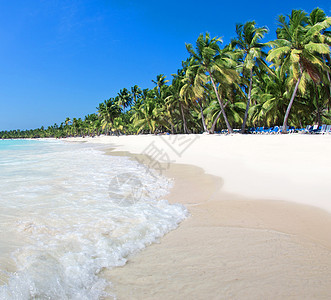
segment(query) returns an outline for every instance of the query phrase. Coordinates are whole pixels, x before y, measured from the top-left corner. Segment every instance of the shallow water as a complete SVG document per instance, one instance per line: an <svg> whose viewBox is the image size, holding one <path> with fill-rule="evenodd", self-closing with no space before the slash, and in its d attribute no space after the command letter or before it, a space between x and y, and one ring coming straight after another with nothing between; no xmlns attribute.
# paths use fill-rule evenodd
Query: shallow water
<svg viewBox="0 0 331 300"><path fill-rule="evenodd" d="M175 228L187 215L186 209L180 205L171 205L161 198L168 193L171 183L164 177L159 176L136 162L124 157L115 157L104 155L101 148L84 144L70 144L57 141L0 141L0 299L98 299L105 295L104 290L109 283L97 275L102 269L125 265L128 256L137 252Z"/></svg>

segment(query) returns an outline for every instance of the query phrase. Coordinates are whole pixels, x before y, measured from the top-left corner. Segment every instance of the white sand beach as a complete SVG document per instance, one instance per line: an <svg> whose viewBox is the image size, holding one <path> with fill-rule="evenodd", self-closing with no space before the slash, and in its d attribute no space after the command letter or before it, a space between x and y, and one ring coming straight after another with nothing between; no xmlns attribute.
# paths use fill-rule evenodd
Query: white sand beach
<svg viewBox="0 0 331 300"><path fill-rule="evenodd" d="M83 138L69 140L107 144L115 155L136 154L148 154L152 158L163 162L162 173L175 179L175 185L167 199L171 202L183 203L192 215L176 230L171 232L160 241L130 259L126 266L108 271L104 274L113 284L111 289L119 299L331 299L331 171L331 135L194 135L160 136L135 136ZM146 160L145 165L156 168L160 166L151 160Z"/></svg>
<svg viewBox="0 0 331 300"><path fill-rule="evenodd" d="M116 148L116 151L126 151L137 154L145 153L150 154L155 159L159 159L167 162L169 160L174 163L194 165L200 167L208 174L218 176L223 179L222 191L255 199L283 200L316 206L331 212L331 201L330 196L331 186L330 182L331 178L331 135L235 135L231 136L207 135L194 135L162 136L145 135L133 136L84 138L80 140L96 143L104 143Z"/></svg>

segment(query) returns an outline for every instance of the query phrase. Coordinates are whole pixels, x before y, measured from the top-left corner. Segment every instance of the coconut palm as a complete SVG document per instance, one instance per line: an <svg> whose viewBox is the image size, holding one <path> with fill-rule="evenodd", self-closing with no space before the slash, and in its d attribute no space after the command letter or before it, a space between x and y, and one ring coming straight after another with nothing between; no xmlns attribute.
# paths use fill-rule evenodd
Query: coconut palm
<svg viewBox="0 0 331 300"><path fill-rule="evenodd" d="M186 116L187 112L188 104L185 100L185 98L181 97L180 91L183 86L183 81L185 74L184 69L178 69L176 74L172 74L173 78L172 83L168 89L169 95L165 98L165 102L171 111L171 114L174 115L174 119L176 120L177 126L177 132L180 125L181 125L182 130L185 134L190 132L187 126L187 118Z"/></svg>
<svg viewBox="0 0 331 300"><path fill-rule="evenodd" d="M254 67L259 63L265 64L262 58L266 58L266 54L263 51L263 49L266 45L260 42L268 31L267 27L256 27L255 21L250 21L243 24L236 24L236 31L237 37L231 41L231 47L237 48L237 52L242 60L242 73L244 76L246 69L249 73L249 85L247 95L247 101L246 108L241 130L241 133L244 133L246 125L249 107L250 106L251 98L252 85L253 81Z"/></svg>
<svg viewBox="0 0 331 300"><path fill-rule="evenodd" d="M289 115L292 106L300 84L304 74L308 74L315 82L320 82L320 69L327 70L326 66L320 56L323 55L329 55L331 49L326 44L314 41L313 37L331 25L331 18L327 18L324 22L319 22L312 26L307 26L308 18L306 13L301 10L293 10L291 16L286 17L282 15L278 17L279 25L277 32L277 39L268 44L273 47L269 52L267 58L268 61L272 61L276 66L280 66L286 70L292 79L293 92L285 114L283 125L282 133L287 133L286 128Z"/></svg>
<svg viewBox="0 0 331 300"><path fill-rule="evenodd" d="M164 74L160 74L156 76L156 81L154 80L151 81L155 84L156 84L157 90L159 95L160 95L162 86L163 86L168 82L170 81L168 80L166 80L166 76Z"/></svg>
<svg viewBox="0 0 331 300"><path fill-rule="evenodd" d="M133 85L135 86L131 87L131 94L133 98L133 104L135 104L139 98L140 98L142 94L142 90L140 89L138 85Z"/></svg>
<svg viewBox="0 0 331 300"><path fill-rule="evenodd" d="M197 66L198 66L197 62L193 59L191 59L190 65L186 72L185 76L182 80L183 84L180 91L180 96L186 103L190 102L194 104L198 104L201 117L202 124L204 132L208 132L207 126L205 120L203 109L204 104L206 96L206 92L205 88L207 81L207 77L203 72L198 76L197 72L198 70Z"/></svg>
<svg viewBox="0 0 331 300"><path fill-rule="evenodd" d="M106 100L97 107L98 113L101 119L101 125L102 129L106 131L106 133L108 133L110 128L113 123L114 119L119 116L121 112L118 104L115 100L114 98L109 98L111 99Z"/></svg>
<svg viewBox="0 0 331 300"><path fill-rule="evenodd" d="M221 109L225 123L228 129L229 133L233 132L225 112L224 109L224 105L219 95L217 86L219 82L225 81L230 82L235 81L237 77L237 74L233 68L234 66L234 62L229 54L228 48L221 50L219 45L222 41L222 39L217 37L211 38L207 32L205 36L201 33L197 40L195 50L191 44L186 44L186 47L192 58L196 63L189 67L191 69L196 67L196 83L204 86L206 83L206 76L210 80Z"/></svg>
<svg viewBox="0 0 331 300"><path fill-rule="evenodd" d="M153 97L147 97L141 105L140 105L139 109L135 109L131 118L132 123L137 129L137 133L138 133L145 129L149 129L150 134L155 132L159 126L167 126L166 122L164 121L161 109L158 104Z"/></svg>
<svg viewBox="0 0 331 300"><path fill-rule="evenodd" d="M130 92L130 91L125 88L120 90L116 98L116 101L118 101L118 103L123 109L123 111L127 108L132 104L132 96Z"/></svg>
<svg viewBox="0 0 331 300"><path fill-rule="evenodd" d="M327 17L325 13L322 9L318 8L315 8L310 14L308 20L308 26L313 26L319 23L326 21ZM315 41L326 44L331 47L331 31L324 29L313 36L314 40ZM328 86L328 105L330 108L331 104L331 80L330 71L328 70L324 73L326 73L326 83ZM324 53L322 56L324 61L328 66L330 69L330 61L331 63L330 55L326 55Z"/></svg>

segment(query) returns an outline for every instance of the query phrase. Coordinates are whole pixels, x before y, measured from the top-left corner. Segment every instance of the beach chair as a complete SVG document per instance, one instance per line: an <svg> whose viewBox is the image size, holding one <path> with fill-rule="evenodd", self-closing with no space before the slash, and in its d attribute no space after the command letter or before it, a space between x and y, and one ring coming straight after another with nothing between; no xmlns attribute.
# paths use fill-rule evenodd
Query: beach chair
<svg viewBox="0 0 331 300"><path fill-rule="evenodd" d="M300 128L296 130L298 131L296 132L301 133L305 133L305 129L307 128Z"/></svg>
<svg viewBox="0 0 331 300"><path fill-rule="evenodd" d="M321 130L316 133L322 134L325 134L327 126L328 125L324 124L321 126Z"/></svg>
<svg viewBox="0 0 331 300"><path fill-rule="evenodd" d="M296 127L293 126L289 127L288 132L290 133L294 133L295 132L295 128Z"/></svg>
<svg viewBox="0 0 331 300"><path fill-rule="evenodd" d="M264 130L265 135L266 134L270 134L273 128L274 127L268 127L270 128L266 127Z"/></svg>
<svg viewBox="0 0 331 300"><path fill-rule="evenodd" d="M261 134L263 130L263 127L258 127L257 130L256 134L257 132L257 134Z"/></svg>
<svg viewBox="0 0 331 300"><path fill-rule="evenodd" d="M327 125L325 132L325 134L327 134L331 133L331 125Z"/></svg>
<svg viewBox="0 0 331 300"><path fill-rule="evenodd" d="M316 125L310 125L308 130L307 133L312 134L314 130L316 130L318 126Z"/></svg>
<svg viewBox="0 0 331 300"><path fill-rule="evenodd" d="M279 129L279 126L277 126L273 127L273 128L270 132L270 134L274 134L278 133Z"/></svg>
<svg viewBox="0 0 331 300"><path fill-rule="evenodd" d="M311 125L307 125L305 129L304 128L304 133L310 133L310 131L312 127Z"/></svg>
<svg viewBox="0 0 331 300"><path fill-rule="evenodd" d="M319 125L314 125L310 131L310 133L314 134L319 132L321 128L322 127L317 126Z"/></svg>
<svg viewBox="0 0 331 300"><path fill-rule="evenodd" d="M256 134L258 131L258 126L257 128L253 127L252 130L252 132L250 133Z"/></svg>
<svg viewBox="0 0 331 300"><path fill-rule="evenodd" d="M264 132L264 134L269 134L273 127L265 127Z"/></svg>

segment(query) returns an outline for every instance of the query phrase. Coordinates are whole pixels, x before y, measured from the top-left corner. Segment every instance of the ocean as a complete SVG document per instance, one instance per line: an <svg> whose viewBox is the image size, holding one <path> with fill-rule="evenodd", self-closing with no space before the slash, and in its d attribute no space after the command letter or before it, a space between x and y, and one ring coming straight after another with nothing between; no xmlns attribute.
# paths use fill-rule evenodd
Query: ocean
<svg viewBox="0 0 331 300"><path fill-rule="evenodd" d="M187 210L180 204L169 204L164 198L172 185L171 181L131 159L124 157L105 155L102 146L79 143L69 143L53 140L42 141L30 140L0 140L0 299L99 299L105 297L116 297L105 293L105 289L110 283L102 277L102 270L125 265L127 259L177 227L179 223L187 217Z"/></svg>

